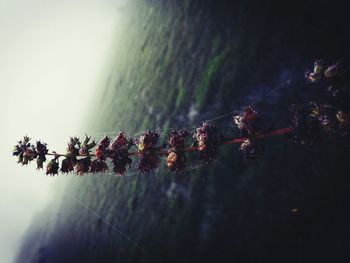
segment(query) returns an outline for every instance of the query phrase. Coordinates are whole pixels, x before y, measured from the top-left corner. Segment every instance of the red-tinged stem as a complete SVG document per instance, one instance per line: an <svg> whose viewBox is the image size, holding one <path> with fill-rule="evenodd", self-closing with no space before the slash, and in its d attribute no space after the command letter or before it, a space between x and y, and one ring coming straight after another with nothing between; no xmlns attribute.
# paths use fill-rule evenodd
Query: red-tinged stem
<svg viewBox="0 0 350 263"><path fill-rule="evenodd" d="M283 128L276 130L263 134L257 136L257 138L262 139L268 138L273 136L287 134L292 132L293 130L293 128L287 127L288 128ZM223 142L223 144L227 145L228 144L232 144L241 143L247 139L249 138L247 137L243 137L241 138L237 138L230 141Z"/></svg>
<svg viewBox="0 0 350 263"><path fill-rule="evenodd" d="M224 142L221 144L227 145L231 144L235 144L240 143L246 140L247 138L245 137L241 137L243 138L236 138L232 140Z"/></svg>
<svg viewBox="0 0 350 263"><path fill-rule="evenodd" d="M293 128L290 127L284 128L272 131L268 133L264 134L258 137L262 138L266 138L271 137L277 135L281 135L291 133L293 130Z"/></svg>

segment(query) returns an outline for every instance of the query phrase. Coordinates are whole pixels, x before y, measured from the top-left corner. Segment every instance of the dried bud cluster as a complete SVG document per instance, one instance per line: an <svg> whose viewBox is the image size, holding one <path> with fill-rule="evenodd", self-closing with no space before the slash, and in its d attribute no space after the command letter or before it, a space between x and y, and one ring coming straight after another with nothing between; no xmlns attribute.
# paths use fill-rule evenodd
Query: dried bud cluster
<svg viewBox="0 0 350 263"><path fill-rule="evenodd" d="M204 163L208 163L216 159L219 153L219 146L222 141L223 136L221 134L218 129L213 123L209 122L204 122L197 128L193 136L195 140L195 146L197 146L200 153L200 158Z"/></svg>
<svg viewBox="0 0 350 263"><path fill-rule="evenodd" d="M48 175L50 175L55 176L53 175L58 174L59 166L58 160L57 159L53 159L49 161L46 167L46 174Z"/></svg>
<svg viewBox="0 0 350 263"><path fill-rule="evenodd" d="M152 171L158 167L160 163L159 155L161 148L157 146L158 139L160 134L156 131L152 131L148 130L144 132L134 141L138 149L139 160L138 169L143 173L151 172Z"/></svg>
<svg viewBox="0 0 350 263"><path fill-rule="evenodd" d="M116 138L112 143L110 138L106 136L100 141L95 151L96 159L92 162L91 167L91 172L104 172L108 170L108 167L105 161L106 161L107 157L111 158L113 166L113 171L118 175L123 175L126 170L126 166L131 164L132 160L129 156L128 152L130 148L133 144L132 140L127 138L126 134L124 132L120 132Z"/></svg>
<svg viewBox="0 0 350 263"><path fill-rule="evenodd" d="M46 155L48 152L48 150L45 143L44 144L39 141L36 144L36 146L30 143L30 139L28 136L24 136L23 140L20 140L16 146L14 147L13 154L14 156L18 156L18 163L21 163L22 165L26 165L32 161L32 160L37 159L37 169L39 169L43 168L43 164L46 160Z"/></svg>
<svg viewBox="0 0 350 263"><path fill-rule="evenodd" d="M311 102L307 105L301 106L292 105L290 109L291 114L292 126L294 129L293 140L305 144L312 144L319 140L324 135L332 135L349 136L350 134L349 114L350 106L350 83L348 77L349 72L347 72L342 64L338 61L334 63L328 63L324 60L318 60L314 63L314 67L313 71L306 71L305 76L311 83L317 83L319 88L325 90L327 95L326 103L322 102L319 103Z"/></svg>
<svg viewBox="0 0 350 263"><path fill-rule="evenodd" d="M242 151L244 160L249 160L247 161L259 159L262 155L264 151L264 147L262 141L259 137L262 132L259 123L260 119L258 114L250 105L242 112L238 114L233 116L233 121L237 126L237 128L241 131L241 135L245 138L241 144L239 149Z"/></svg>
<svg viewBox="0 0 350 263"><path fill-rule="evenodd" d="M169 146L168 154L167 158L166 163L171 172L180 172L184 170L186 166L186 159L184 150L185 148L185 139L189 134L190 133L186 130L182 130L178 131L173 130L170 134L168 142Z"/></svg>
<svg viewBox="0 0 350 263"><path fill-rule="evenodd" d="M258 129L258 113L250 106L243 111L243 112L233 116L233 123L237 125L238 129L242 131L243 132L242 136L254 135L254 133L256 133Z"/></svg>
<svg viewBox="0 0 350 263"><path fill-rule="evenodd" d="M294 130L293 136L293 140L302 144L306 144L311 145L318 141L324 135L331 135L350 136L350 130L349 115L343 111L338 110L333 107L329 105L318 105L314 103L304 106L293 105L290 109L291 114L292 126Z"/></svg>
<svg viewBox="0 0 350 263"><path fill-rule="evenodd" d="M114 172L119 175L123 175L126 171L126 167L131 165L132 161L132 160L129 156L128 150L132 147L133 143L132 139L128 139L125 133L121 131L110 147L110 158L112 159L113 169Z"/></svg>
<svg viewBox="0 0 350 263"><path fill-rule="evenodd" d="M37 169L43 169L43 164L46 160L46 155L48 152L47 145L46 143L42 143L39 141L37 141L36 145L37 155L38 153L37 164Z"/></svg>

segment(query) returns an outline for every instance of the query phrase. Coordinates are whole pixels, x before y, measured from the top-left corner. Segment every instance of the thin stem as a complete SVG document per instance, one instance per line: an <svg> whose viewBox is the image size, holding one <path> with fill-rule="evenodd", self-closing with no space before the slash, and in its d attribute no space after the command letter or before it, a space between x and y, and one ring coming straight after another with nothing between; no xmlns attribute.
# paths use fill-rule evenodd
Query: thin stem
<svg viewBox="0 0 350 263"><path fill-rule="evenodd" d="M256 138L261 139L265 139L274 136L278 135L282 135L290 133L293 131L293 128L287 127L288 128L283 128L266 133L256 136ZM228 141L222 142L222 145L227 145L241 143L250 138L248 137L243 137L239 138L236 138ZM188 146L183 149L183 152L190 152L199 151L198 147L194 146ZM48 153L45 155L49 155L59 157L68 157L68 155L66 154L60 154L53 152L52 153ZM74 157L96 157L96 155L94 154L90 154L86 155L77 155ZM128 155L131 156L137 156L141 154L139 151L135 151L137 152L129 152ZM163 155L168 153L168 150L160 150L157 155L163 156ZM105 156L107 157L111 157L110 155L106 154Z"/></svg>

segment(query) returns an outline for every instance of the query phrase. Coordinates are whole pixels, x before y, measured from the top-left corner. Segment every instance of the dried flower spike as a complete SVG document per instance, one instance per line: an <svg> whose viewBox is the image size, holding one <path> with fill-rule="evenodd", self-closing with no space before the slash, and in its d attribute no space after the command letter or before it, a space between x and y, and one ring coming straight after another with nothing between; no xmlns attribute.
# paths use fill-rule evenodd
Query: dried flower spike
<svg viewBox="0 0 350 263"><path fill-rule="evenodd" d="M131 166L132 160L129 156L128 152L133 143L132 139L127 138L126 134L125 133L121 131L118 135L117 137L112 143L109 148L109 154L113 164L113 170L116 174L120 176L124 175L127 166Z"/></svg>
<svg viewBox="0 0 350 263"><path fill-rule="evenodd" d="M160 162L158 152L161 148L157 147L157 142L159 137L159 133L155 131L148 131L150 130L143 132L135 141L135 143L138 149L139 159L140 157L138 168L142 173L146 173L151 171L157 168L158 167Z"/></svg>

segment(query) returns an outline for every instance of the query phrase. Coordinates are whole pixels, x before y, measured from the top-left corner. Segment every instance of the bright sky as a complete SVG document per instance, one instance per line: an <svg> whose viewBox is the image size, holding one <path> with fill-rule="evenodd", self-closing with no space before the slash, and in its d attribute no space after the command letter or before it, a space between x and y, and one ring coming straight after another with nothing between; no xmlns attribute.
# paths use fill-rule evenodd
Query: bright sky
<svg viewBox="0 0 350 263"><path fill-rule="evenodd" d="M53 183L66 179L45 177L43 171L35 172L35 163L27 167L22 167L16 163L16 158L11 156L12 148L21 137L26 134L34 140L41 139L48 143L50 148L60 151L64 150L69 137L79 133L81 125L89 110L88 104L91 100L91 96L96 90L107 60L107 55L114 39L115 28L118 23L117 6L121 0L0 0L0 119L1 123L0 140L0 263L12 262L22 239L35 213L45 207L52 196Z"/></svg>

